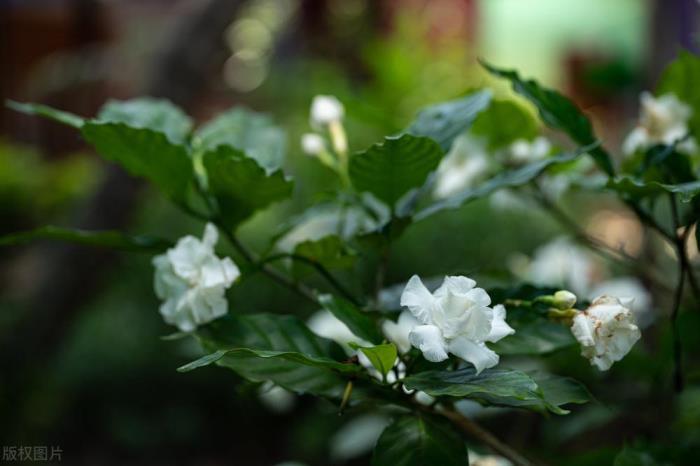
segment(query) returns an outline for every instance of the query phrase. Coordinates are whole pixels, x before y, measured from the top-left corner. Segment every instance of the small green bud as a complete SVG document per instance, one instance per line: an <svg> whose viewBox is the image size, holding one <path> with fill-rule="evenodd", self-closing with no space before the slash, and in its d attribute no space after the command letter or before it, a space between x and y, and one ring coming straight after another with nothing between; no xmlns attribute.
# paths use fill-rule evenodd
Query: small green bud
<svg viewBox="0 0 700 466"><path fill-rule="evenodd" d="M576 303L577 299L576 295L569 291L565 290L559 290L553 295L554 299L552 304L557 308L562 310L571 309Z"/></svg>

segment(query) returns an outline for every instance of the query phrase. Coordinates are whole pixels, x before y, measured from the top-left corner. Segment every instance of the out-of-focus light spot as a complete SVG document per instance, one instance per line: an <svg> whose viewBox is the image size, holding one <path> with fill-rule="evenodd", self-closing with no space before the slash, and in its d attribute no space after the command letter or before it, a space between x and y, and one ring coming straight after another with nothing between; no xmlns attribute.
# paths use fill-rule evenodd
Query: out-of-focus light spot
<svg viewBox="0 0 700 466"><path fill-rule="evenodd" d="M229 58L224 64L223 75L225 81L230 87L239 92L248 92L252 91L261 85L264 81L268 72L268 65L267 61L258 57L254 58L245 58L238 54Z"/></svg>
<svg viewBox="0 0 700 466"><path fill-rule="evenodd" d="M272 46L273 38L271 33L267 26L262 22L256 19L245 18L237 21L231 26L227 32L227 39L230 49L234 52L244 52L250 54L262 55L268 52Z"/></svg>
<svg viewBox="0 0 700 466"><path fill-rule="evenodd" d="M603 210L593 215L586 228L589 234L595 238L601 241L609 247L614 249L621 250L630 255L634 256L638 255L641 249L643 240L643 228L633 215L621 211Z"/></svg>
<svg viewBox="0 0 700 466"><path fill-rule="evenodd" d="M366 10L367 6L366 0L334 0L330 2L329 7L332 14L341 17L348 19L357 18Z"/></svg>
<svg viewBox="0 0 700 466"><path fill-rule="evenodd" d="M251 5L249 16L256 18L263 22L267 27L274 31L279 29L294 15L298 8L299 4L298 0L258 0Z"/></svg>

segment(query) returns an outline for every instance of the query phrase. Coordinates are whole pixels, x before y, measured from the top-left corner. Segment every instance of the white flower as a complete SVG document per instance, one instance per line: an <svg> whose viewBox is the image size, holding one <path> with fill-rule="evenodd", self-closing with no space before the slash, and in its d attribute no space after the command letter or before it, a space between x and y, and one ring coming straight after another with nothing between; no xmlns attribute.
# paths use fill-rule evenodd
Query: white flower
<svg viewBox="0 0 700 466"><path fill-rule="evenodd" d="M656 144L663 144L670 145L683 138L689 133L688 121L692 115L692 109L672 94L666 94L656 98L648 92L643 92L640 97L641 105L641 112L639 124L636 128L632 130L623 143L623 153L631 154L640 149L644 149ZM691 138L678 145L679 150L685 152L694 152L696 148L695 141Z"/></svg>
<svg viewBox="0 0 700 466"><path fill-rule="evenodd" d="M512 463L510 461L503 457L495 455L480 455L471 450L469 452L469 466L512 466Z"/></svg>
<svg viewBox="0 0 700 466"><path fill-rule="evenodd" d="M588 294L589 299L604 295L629 297L633 299L629 307L634 314L637 325L643 328L650 324L654 317L652 310L652 298L649 292L638 279L631 277L618 277L596 284Z"/></svg>
<svg viewBox="0 0 700 466"><path fill-rule="evenodd" d="M489 307L491 300L485 290L475 287L475 281L463 276L447 276L440 287L432 294L423 284L418 276L414 275L407 284L401 297L401 305L406 306L421 323L410 332L409 337L411 344L422 351L425 358L433 362L439 362L448 358L448 352L453 354L475 365L477 373L498 364L499 356L485 345L485 342L494 342L514 332L505 321L506 312L504 306Z"/></svg>
<svg viewBox="0 0 700 466"><path fill-rule="evenodd" d="M336 97L327 95L318 95L314 97L311 106L311 127L322 127L341 120L344 115L344 108L341 102Z"/></svg>
<svg viewBox="0 0 700 466"><path fill-rule="evenodd" d="M544 158L550 153L551 145L547 138L540 136L531 141L528 141L524 139L519 139L515 141L507 148L508 158L512 163L523 164L540 160Z"/></svg>
<svg viewBox="0 0 700 466"><path fill-rule="evenodd" d="M372 346L370 343L358 337L348 328L346 324L341 321L329 311L325 310L321 310L312 315L307 322L308 327L317 335L334 341L343 347L349 355L355 352L349 347L349 343L354 343L363 346Z"/></svg>
<svg viewBox="0 0 700 466"><path fill-rule="evenodd" d="M479 179L484 177L490 168L490 161L483 142L472 137L462 135L456 139L449 152L438 167L433 195L437 198L444 198L463 190L472 187Z"/></svg>
<svg viewBox="0 0 700 466"><path fill-rule="evenodd" d="M264 382L259 389L259 398L263 405L272 411L279 414L286 413L292 410L296 402L296 398L293 393L269 381Z"/></svg>
<svg viewBox="0 0 700 466"><path fill-rule="evenodd" d="M322 137L315 133L307 133L302 135L301 144L303 152L309 155L315 156L320 154L321 152L325 151L325 143Z"/></svg>
<svg viewBox="0 0 700 466"><path fill-rule="evenodd" d="M571 290L578 295L586 295L597 274L597 265L590 254L579 246L572 244L566 237L560 237L537 249L534 254L533 259L527 267L523 278L537 285L557 287L563 287Z"/></svg>
<svg viewBox="0 0 700 466"><path fill-rule="evenodd" d="M215 254L213 248L218 239L217 229L211 224L206 224L203 240L188 235L180 239L174 248L169 249L165 254L156 257L152 260L156 270L154 284L156 295L164 301L160 307L160 312L167 323L175 325L183 332L193 331L197 326L211 321L227 313L228 304L225 298L225 291L240 276L240 271L230 258L219 259Z"/></svg>
<svg viewBox="0 0 700 466"><path fill-rule="evenodd" d="M389 320L385 320L382 325L383 332L387 339L396 345L398 350L402 354L408 352L411 347L411 343L409 339L409 333L417 326L421 323L412 315L410 311L403 311L396 322Z"/></svg>
<svg viewBox="0 0 700 466"><path fill-rule="evenodd" d="M613 363L622 359L641 336L640 329L635 325L634 317L629 308L630 300L625 298L619 298L608 296L601 296L593 301L589 308L579 313L574 317L571 331L582 347L582 355L601 371L609 370Z"/></svg>

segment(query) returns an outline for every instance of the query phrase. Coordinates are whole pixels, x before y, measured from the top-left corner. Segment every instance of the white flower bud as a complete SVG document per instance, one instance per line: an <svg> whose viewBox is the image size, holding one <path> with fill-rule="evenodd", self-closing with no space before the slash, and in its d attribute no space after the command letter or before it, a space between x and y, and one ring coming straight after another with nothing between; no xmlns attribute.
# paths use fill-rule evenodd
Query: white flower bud
<svg viewBox="0 0 700 466"><path fill-rule="evenodd" d="M591 364L603 371L608 370L614 362L621 360L641 337L641 333L634 320L634 316L629 309L629 300L606 296L601 296L593 301L590 307L584 311L580 312L574 317L571 331L582 347L582 355L590 360Z"/></svg>
<svg viewBox="0 0 700 466"><path fill-rule="evenodd" d="M565 290L559 290L554 295L554 306L558 308L563 310L570 309L576 304L577 298L575 294L569 291Z"/></svg>
<svg viewBox="0 0 700 466"><path fill-rule="evenodd" d="M318 95L314 97L311 106L311 125L314 127L324 126L334 122L342 120L344 113L344 108L341 102L336 97L327 95Z"/></svg>
<svg viewBox="0 0 700 466"><path fill-rule="evenodd" d="M307 133L302 136L301 143L302 151L308 155L316 156L325 150L325 143L323 139L320 135L313 133Z"/></svg>

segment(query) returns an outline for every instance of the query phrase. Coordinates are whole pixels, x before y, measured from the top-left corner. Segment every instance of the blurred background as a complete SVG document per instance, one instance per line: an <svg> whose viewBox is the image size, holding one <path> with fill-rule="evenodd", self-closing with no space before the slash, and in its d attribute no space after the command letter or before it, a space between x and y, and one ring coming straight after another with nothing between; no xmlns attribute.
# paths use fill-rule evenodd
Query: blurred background
<svg viewBox="0 0 700 466"><path fill-rule="evenodd" d="M691 0L151 0L0 0L0 98L43 103L89 117L108 99L148 95L170 99L200 122L232 106L242 105L268 114L287 131L287 171L297 179L294 201L275 206L244 225L243 239L263 249L281 218L299 212L332 184L324 167L300 152L299 138L308 128L308 106L314 94L334 94L345 104L351 149L359 150L404 127L421 106L459 96L471 88L490 85L507 94L505 86L486 77L476 58L532 76L572 97L593 118L600 137L615 149L636 119L639 91L652 88L661 70L682 47L697 52L698 3ZM158 316L149 257L74 246L44 243L0 250L0 445L57 445L67 464L199 464L272 465L292 460L311 465L367 465L369 443L382 421L357 412L339 419L335 407L312 399L265 396L226 370L211 368L180 375L174 369L200 354L192 342L160 340L172 331ZM0 113L0 235L47 224L150 233L174 239L185 233L200 234L201 228L137 180L91 154L73 129L1 108ZM527 255L561 232L558 226L535 208L495 212L485 200L435 218L442 226L417 224L399 241L388 274L388 283L400 283L418 268L423 275L463 272L491 273L518 254ZM663 361L668 341L663 327L648 349L620 364L620 373L634 376L643 386L617 392L615 383L597 396L619 402L615 409L600 405L569 419L544 420L534 415L488 419L499 435L516 445L533 445L550 455L554 464L607 464L624 442L645 437L652 413L618 416L637 397L654 391L653 377L668 370ZM293 312L307 318L314 310L262 278L234 288L232 307L250 311ZM598 215L599 235L616 244L624 237L639 249L639 226L603 199L574 194L564 200L583 224L593 203ZM601 382L574 350L548 362L592 384ZM699 432L700 397L696 390L683 430ZM357 423L353 432L343 430L349 420ZM659 357L648 364L650 351Z"/></svg>

